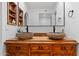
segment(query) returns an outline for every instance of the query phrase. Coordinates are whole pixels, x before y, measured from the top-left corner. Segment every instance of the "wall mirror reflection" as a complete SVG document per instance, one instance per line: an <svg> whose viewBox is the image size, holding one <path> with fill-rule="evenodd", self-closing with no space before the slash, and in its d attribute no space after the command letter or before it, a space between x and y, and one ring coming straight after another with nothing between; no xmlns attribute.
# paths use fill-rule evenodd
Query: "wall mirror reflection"
<svg viewBox="0 0 79 59"><path fill-rule="evenodd" d="M49 32L53 31L53 26L58 27L58 26L62 28L63 26L64 28L65 22L65 17L64 19L65 15L64 16L65 8L64 10L65 6L64 8L64 2L25 2L25 3L27 6L27 10L25 14L25 25L27 26L28 25L30 29L33 29L29 31L34 31L34 29L32 28L37 27L37 31L38 29L37 33L41 27L42 30L40 31L45 30L45 28L49 30L46 30L46 32L49 31ZM50 29L47 28L50 27ZM43 30L43 28L44 28L44 29Z"/></svg>
<svg viewBox="0 0 79 59"><path fill-rule="evenodd" d="M26 3L28 7L28 11L25 11L29 13L28 14L29 19L27 19L27 25L32 26L42 26L40 25L44 26L42 25L48 25L46 26L53 25L51 26L56 25L64 25L64 2L26 2Z"/></svg>

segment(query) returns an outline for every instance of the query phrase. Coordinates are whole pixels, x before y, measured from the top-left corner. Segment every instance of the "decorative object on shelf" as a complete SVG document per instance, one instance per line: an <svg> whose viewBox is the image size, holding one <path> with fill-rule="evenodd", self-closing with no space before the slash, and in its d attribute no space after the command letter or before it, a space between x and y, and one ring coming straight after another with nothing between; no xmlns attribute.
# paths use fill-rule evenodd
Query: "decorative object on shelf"
<svg viewBox="0 0 79 59"><path fill-rule="evenodd" d="M69 10L68 15L70 17L72 17L74 12L74 10Z"/></svg>
<svg viewBox="0 0 79 59"><path fill-rule="evenodd" d="M17 22L16 21L17 16L16 18L17 12L17 5L13 2L8 2L7 5L7 24L12 25L16 25Z"/></svg>

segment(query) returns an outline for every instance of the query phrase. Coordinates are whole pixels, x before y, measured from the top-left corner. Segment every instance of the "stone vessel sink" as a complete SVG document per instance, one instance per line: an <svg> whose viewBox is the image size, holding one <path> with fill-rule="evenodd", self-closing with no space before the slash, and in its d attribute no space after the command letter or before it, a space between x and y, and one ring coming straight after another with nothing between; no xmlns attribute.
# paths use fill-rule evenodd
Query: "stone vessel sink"
<svg viewBox="0 0 79 59"><path fill-rule="evenodd" d="M49 38L50 39L55 39L53 40L57 39L55 40L62 39L65 37L65 33L47 33L47 35Z"/></svg>
<svg viewBox="0 0 79 59"><path fill-rule="evenodd" d="M25 39L23 40L28 39L32 39L33 35L33 33L31 32L23 32L21 33L16 33L16 37L20 40L23 39L21 40Z"/></svg>

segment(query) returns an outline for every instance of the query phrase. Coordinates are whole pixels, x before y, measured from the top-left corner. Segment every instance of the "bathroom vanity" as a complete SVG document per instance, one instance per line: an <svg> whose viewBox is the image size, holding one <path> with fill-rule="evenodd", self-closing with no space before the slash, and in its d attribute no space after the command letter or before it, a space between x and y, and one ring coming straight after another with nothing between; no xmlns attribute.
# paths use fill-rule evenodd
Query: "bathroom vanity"
<svg viewBox="0 0 79 59"><path fill-rule="evenodd" d="M4 43L6 47L6 55L9 56L76 56L76 53L77 49L76 51L77 42L74 40L68 39L70 38L65 38L61 40L52 40L50 39L46 36L41 36L43 37L39 36L35 36L31 39L23 40L19 40L16 38L10 40L6 40L6 42Z"/></svg>

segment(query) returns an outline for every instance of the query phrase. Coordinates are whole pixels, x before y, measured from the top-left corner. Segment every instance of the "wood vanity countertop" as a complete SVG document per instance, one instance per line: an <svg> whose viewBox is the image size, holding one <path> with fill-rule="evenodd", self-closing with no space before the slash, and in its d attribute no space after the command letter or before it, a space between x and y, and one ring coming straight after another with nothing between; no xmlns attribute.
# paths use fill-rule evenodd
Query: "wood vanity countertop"
<svg viewBox="0 0 79 59"><path fill-rule="evenodd" d="M29 43L33 43L31 44L36 43L43 43L56 44L67 44L65 43L69 44L73 44L71 43L76 44L76 40L71 39L67 38L66 38L59 40L54 40L50 39L46 36L41 36L43 37L37 36L36 36L31 39L23 40L19 40L16 38L10 39L5 41L4 44L15 43L27 43L25 44Z"/></svg>

